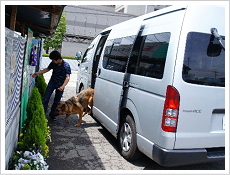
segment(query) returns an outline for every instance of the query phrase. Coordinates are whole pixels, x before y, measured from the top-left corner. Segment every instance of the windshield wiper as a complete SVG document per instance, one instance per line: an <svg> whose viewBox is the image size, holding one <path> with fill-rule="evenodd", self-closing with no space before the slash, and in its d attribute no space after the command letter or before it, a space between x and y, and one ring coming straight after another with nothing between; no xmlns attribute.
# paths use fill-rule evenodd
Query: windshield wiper
<svg viewBox="0 0 230 175"><path fill-rule="evenodd" d="M217 29L215 28L211 28L211 32L212 34L218 41L223 50L225 51L225 47L223 43L222 38L218 33Z"/></svg>

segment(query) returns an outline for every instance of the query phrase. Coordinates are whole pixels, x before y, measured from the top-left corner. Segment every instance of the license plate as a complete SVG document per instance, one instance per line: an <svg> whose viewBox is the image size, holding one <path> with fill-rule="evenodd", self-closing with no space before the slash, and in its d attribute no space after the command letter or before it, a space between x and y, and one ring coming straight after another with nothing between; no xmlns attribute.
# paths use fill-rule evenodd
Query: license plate
<svg viewBox="0 0 230 175"><path fill-rule="evenodd" d="M223 117L222 124L223 130L225 130L225 114Z"/></svg>

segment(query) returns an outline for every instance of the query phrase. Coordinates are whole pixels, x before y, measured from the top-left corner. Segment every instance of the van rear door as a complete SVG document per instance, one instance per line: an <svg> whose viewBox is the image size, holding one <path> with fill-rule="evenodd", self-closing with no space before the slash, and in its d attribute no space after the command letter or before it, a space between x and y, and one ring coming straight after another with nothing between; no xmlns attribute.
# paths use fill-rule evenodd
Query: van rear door
<svg viewBox="0 0 230 175"><path fill-rule="evenodd" d="M173 85L178 91L180 95L180 103L178 120L176 134L175 149L182 149L224 147L225 145L225 66L225 53L223 49L218 51L218 41L211 33L211 28L216 28L219 34L224 38L225 32L224 8L212 6L203 6L196 8L190 6L187 10L181 34L181 41L179 45L178 54L176 62L175 72ZM210 51L210 44L213 44L217 47L213 47Z"/></svg>

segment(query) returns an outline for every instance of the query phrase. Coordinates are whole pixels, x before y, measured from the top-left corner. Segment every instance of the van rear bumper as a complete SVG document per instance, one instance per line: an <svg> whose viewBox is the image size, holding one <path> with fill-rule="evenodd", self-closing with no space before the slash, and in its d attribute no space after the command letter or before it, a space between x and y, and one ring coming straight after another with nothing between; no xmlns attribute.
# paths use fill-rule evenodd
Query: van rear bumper
<svg viewBox="0 0 230 175"><path fill-rule="evenodd" d="M194 164L204 163L211 162L221 161L225 160L225 148L223 147L219 148L199 149L186 149L170 150L162 148L157 145L153 144L152 156L153 160L159 164L159 165L167 167Z"/></svg>

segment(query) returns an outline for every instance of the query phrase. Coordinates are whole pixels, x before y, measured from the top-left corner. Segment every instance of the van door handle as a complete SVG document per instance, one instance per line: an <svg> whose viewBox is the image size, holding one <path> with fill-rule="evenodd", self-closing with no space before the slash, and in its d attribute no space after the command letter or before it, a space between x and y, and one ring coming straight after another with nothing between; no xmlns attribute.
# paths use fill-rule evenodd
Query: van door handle
<svg viewBox="0 0 230 175"><path fill-rule="evenodd" d="M138 84L132 82L126 81L123 82L123 87L128 88L129 87L138 88Z"/></svg>
<svg viewBox="0 0 230 175"><path fill-rule="evenodd" d="M85 67L85 72L89 71L88 70L88 67Z"/></svg>
<svg viewBox="0 0 230 175"><path fill-rule="evenodd" d="M123 83L123 87L127 87L126 88L130 86L128 81L124 81Z"/></svg>

